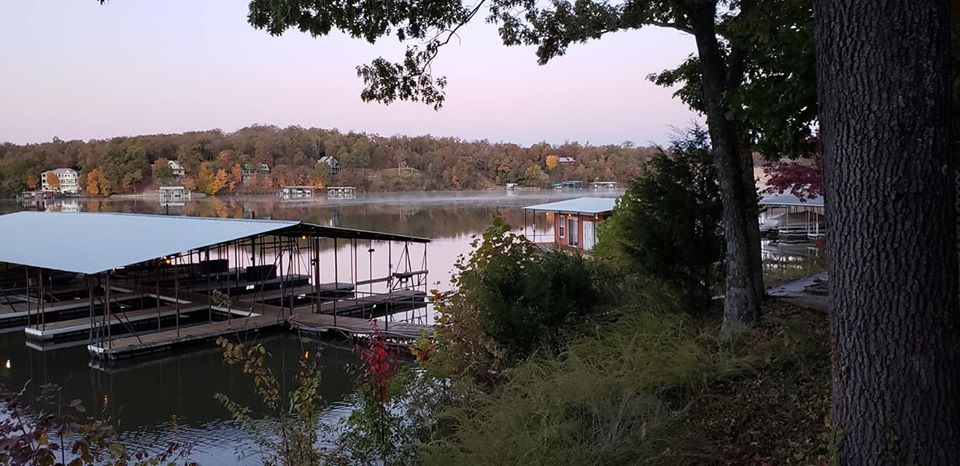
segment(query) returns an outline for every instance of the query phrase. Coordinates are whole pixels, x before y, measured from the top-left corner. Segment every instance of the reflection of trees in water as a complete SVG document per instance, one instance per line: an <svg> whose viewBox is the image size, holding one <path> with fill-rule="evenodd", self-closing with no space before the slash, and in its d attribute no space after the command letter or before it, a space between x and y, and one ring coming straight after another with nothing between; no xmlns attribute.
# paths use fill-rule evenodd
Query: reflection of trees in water
<svg viewBox="0 0 960 466"><path fill-rule="evenodd" d="M522 228L524 221L523 210L517 206L508 207L485 205L472 205L461 202L453 204L421 203L414 201L410 204L368 202L352 204L293 203L270 199L217 198L213 197L188 202L183 206L160 206L156 199L89 199L79 200L81 212L122 212L198 216L202 217L298 220L322 225L380 231L434 238L456 238L481 232L490 224L495 216L500 216L516 228ZM24 209L15 203L0 205L0 214Z"/></svg>
<svg viewBox="0 0 960 466"><path fill-rule="evenodd" d="M522 228L524 220L523 211L518 207L473 206L461 204L453 205L407 205L370 203L342 205L291 204L272 200L247 200L231 198L213 198L188 203L182 207L171 207L168 212L172 215L183 215L228 218L246 218L296 220L323 225L379 231L434 238L458 237L483 231L492 221L495 216L500 216L517 228ZM137 201L106 201L88 201L91 206L87 211L123 211L164 214L166 209L152 203Z"/></svg>

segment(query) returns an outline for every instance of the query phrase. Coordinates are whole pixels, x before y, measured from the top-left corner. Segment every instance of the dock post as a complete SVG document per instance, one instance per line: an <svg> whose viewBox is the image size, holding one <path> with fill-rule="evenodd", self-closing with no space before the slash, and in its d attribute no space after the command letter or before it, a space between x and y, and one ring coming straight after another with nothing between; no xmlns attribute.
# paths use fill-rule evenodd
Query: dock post
<svg viewBox="0 0 960 466"><path fill-rule="evenodd" d="M29 267L25 267L25 286L26 290L25 294L27 305L27 322L26 324L29 328L30 324L31 313L30 290L30 284Z"/></svg>
<svg viewBox="0 0 960 466"><path fill-rule="evenodd" d="M285 274L283 257L284 253L284 240L281 236L276 238L279 242L279 247L278 254L279 262L278 277L280 280L279 284L280 288L280 300L281 316L285 313L284 308L284 297L286 274Z"/></svg>
<svg viewBox="0 0 960 466"><path fill-rule="evenodd" d="M95 318L94 311L94 291L91 280L89 275L85 275L88 291L88 305L90 321L89 336L89 340L90 344L94 343L93 339L94 335Z"/></svg>
<svg viewBox="0 0 960 466"><path fill-rule="evenodd" d="M176 312L175 321L176 331L178 338L180 335L180 311L179 288L179 267L181 264L180 257L179 254L176 258L174 265L175 307L175 314Z"/></svg>
<svg viewBox="0 0 960 466"><path fill-rule="evenodd" d="M111 315L112 293L110 273L109 269L106 273L106 306L105 306L107 341L108 346L112 348L112 339L111 326L112 322Z"/></svg>
<svg viewBox="0 0 960 466"><path fill-rule="evenodd" d="M321 280L320 269L320 242L319 238L313 238L313 244L314 252L313 256L314 266L314 313L320 313L320 308L319 285ZM337 292L335 286L335 297Z"/></svg>
<svg viewBox="0 0 960 466"><path fill-rule="evenodd" d="M42 268L38 268L39 281L39 285L38 304L40 312L39 318L38 327L42 326L45 331L45 286L43 277Z"/></svg>
<svg viewBox="0 0 960 466"><path fill-rule="evenodd" d="M158 323L157 331L160 332L162 328L161 319L160 294L160 281L159 277L160 273L160 262L155 260L154 267L155 289L155 293L157 305L156 309L157 311L157 325Z"/></svg>
<svg viewBox="0 0 960 466"><path fill-rule="evenodd" d="M337 239L338 238L334 237L334 288L336 289L338 286L338 244ZM336 327L337 323L337 304L339 300L336 292L334 292L333 307L334 326Z"/></svg>
<svg viewBox="0 0 960 466"><path fill-rule="evenodd" d="M208 323L212 323L212 291L210 285L210 276L212 267L210 261L209 247L205 249L206 272L206 283L208 303ZM203 268L201 266L201 271Z"/></svg>

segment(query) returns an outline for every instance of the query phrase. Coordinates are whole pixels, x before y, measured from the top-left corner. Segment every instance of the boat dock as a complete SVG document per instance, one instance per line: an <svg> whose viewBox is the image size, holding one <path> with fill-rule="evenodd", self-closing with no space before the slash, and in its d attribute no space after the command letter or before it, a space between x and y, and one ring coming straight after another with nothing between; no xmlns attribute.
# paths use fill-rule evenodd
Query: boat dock
<svg viewBox="0 0 960 466"><path fill-rule="evenodd" d="M375 324L392 345L407 345L432 329L429 324L404 322L427 306L426 238L332 227L289 221L245 220L127 214L84 213L72 214L22 212L0 216L0 232L10 239L0 244L0 328L23 327L30 348L43 349L86 341L91 358L106 362L194 346L222 337L245 339L265 332L290 330L319 337L360 338L370 335ZM357 260L360 240L370 263L369 277L359 278ZM415 267L410 245L423 247L422 267ZM375 256L384 267L382 278L372 270Z"/></svg>

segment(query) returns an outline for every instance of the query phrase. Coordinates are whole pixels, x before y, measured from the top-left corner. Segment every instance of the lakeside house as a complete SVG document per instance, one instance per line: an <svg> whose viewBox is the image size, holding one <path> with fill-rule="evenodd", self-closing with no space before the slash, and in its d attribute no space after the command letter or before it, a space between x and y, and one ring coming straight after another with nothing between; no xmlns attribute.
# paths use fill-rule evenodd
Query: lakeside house
<svg viewBox="0 0 960 466"><path fill-rule="evenodd" d="M245 185L250 184L255 176L266 176L270 174L270 167L264 163L258 164L243 164L241 167L241 182Z"/></svg>
<svg viewBox="0 0 960 466"><path fill-rule="evenodd" d="M548 222L552 220L553 238L553 243L544 243L545 246L572 252L590 253L597 242L597 225L611 216L616 202L616 198L581 197L576 199L530 206L524 208L525 212L531 212L535 215L539 212L547 213Z"/></svg>
<svg viewBox="0 0 960 466"><path fill-rule="evenodd" d="M171 171L171 175L174 177L181 178L185 177L186 172L185 168L179 161L175 160L169 160L168 165Z"/></svg>
<svg viewBox="0 0 960 466"><path fill-rule="evenodd" d="M45 191L69 194L77 194L80 192L79 185L79 173L75 170L71 168L57 168L57 169L46 171L40 174L41 190Z"/></svg>
<svg viewBox="0 0 960 466"><path fill-rule="evenodd" d="M328 165L329 170L330 175L336 175L340 172L341 166L340 161L336 157L332 156L323 156L318 160L317 165L324 164Z"/></svg>

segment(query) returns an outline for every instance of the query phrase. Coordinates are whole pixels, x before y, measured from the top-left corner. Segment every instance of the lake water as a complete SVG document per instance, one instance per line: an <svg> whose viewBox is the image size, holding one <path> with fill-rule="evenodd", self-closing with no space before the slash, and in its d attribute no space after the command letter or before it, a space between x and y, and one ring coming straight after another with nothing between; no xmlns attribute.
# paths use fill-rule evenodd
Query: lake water
<svg viewBox="0 0 960 466"><path fill-rule="evenodd" d="M238 451L243 450L241 464L257 464L248 435L237 429L213 395L222 392L242 404L260 408L247 376L224 365L221 352L214 346L152 357L143 357L121 364L102 368L92 362L84 345L41 351L27 347L22 329L0 333L0 383L13 390L27 385L27 399L40 393L39 385L51 383L63 386L65 400L80 399L92 413L102 408L117 425L125 442L137 446L162 446L168 439L192 444L194 458L202 464L237 465ZM356 199L318 199L306 201L282 201L274 197L201 198L177 207L162 207L157 199L63 200L39 207L45 210L99 212L128 212L239 218L264 218L298 220L323 225L381 231L431 238L426 261L432 287L447 289L453 265L459 255L469 253L471 238L488 227L496 215L520 229L525 221L523 206L584 196L616 196L620 192L518 191L484 191L358 195ZM352 391L352 378L347 369L357 361L352 349L323 344L319 354L323 368L322 394L327 404L326 421L333 423L350 410L346 400ZM296 369L297 358L307 350L316 355L315 342L304 342L292 335L280 334L261 339L273 355L274 370L289 382ZM0 213L31 209L13 201L0 201ZM552 234L541 215L537 220L537 236ZM527 214L528 232L533 232L533 218ZM365 279L367 272L359 265L356 272ZM36 401L31 408L40 409Z"/></svg>

